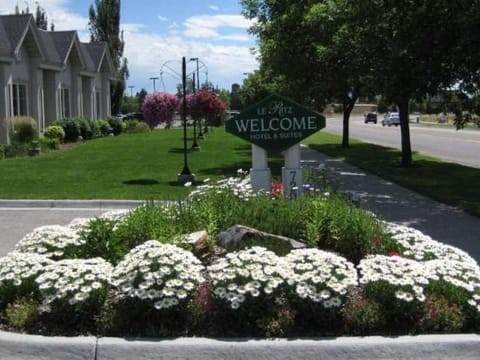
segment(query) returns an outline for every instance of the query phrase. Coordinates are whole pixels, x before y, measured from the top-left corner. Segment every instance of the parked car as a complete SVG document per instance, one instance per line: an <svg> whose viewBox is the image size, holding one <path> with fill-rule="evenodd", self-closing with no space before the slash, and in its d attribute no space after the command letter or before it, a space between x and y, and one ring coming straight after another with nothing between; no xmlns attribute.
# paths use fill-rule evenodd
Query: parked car
<svg viewBox="0 0 480 360"><path fill-rule="evenodd" d="M372 122L376 124L377 122L377 116L376 112L365 112L364 115L364 123Z"/></svg>
<svg viewBox="0 0 480 360"><path fill-rule="evenodd" d="M144 120L144 116L142 112L133 112L126 114L123 118L123 120L133 120L131 119L140 120Z"/></svg>
<svg viewBox="0 0 480 360"><path fill-rule="evenodd" d="M400 125L400 120L399 113L395 112L389 112L384 115L384 119L382 121L382 126L392 126L392 125L396 126Z"/></svg>

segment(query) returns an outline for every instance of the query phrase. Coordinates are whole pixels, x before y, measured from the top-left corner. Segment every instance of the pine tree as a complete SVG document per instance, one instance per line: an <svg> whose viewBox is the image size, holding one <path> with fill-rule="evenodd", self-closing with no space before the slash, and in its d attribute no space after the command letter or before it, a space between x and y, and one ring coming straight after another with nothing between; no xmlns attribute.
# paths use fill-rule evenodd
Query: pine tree
<svg viewBox="0 0 480 360"><path fill-rule="evenodd" d="M91 37L91 41L103 41L107 42L113 61L116 70L118 74L119 80L113 83L111 92L112 96L112 113L119 113L126 85L126 80L129 76L127 59L123 57L124 46L123 31L120 31L120 0L95 0L95 4L90 6L89 13L89 28Z"/></svg>

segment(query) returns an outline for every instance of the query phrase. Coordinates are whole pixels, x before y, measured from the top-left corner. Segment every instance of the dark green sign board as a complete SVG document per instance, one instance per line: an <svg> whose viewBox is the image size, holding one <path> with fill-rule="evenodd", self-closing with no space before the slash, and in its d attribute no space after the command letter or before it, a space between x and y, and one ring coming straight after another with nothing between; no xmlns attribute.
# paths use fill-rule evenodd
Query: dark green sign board
<svg viewBox="0 0 480 360"><path fill-rule="evenodd" d="M308 109L289 99L275 94L273 94L256 104L248 108L226 122L226 131L263 148L263 149L275 152L281 152L300 142L304 139L325 127L325 118L320 114Z"/></svg>

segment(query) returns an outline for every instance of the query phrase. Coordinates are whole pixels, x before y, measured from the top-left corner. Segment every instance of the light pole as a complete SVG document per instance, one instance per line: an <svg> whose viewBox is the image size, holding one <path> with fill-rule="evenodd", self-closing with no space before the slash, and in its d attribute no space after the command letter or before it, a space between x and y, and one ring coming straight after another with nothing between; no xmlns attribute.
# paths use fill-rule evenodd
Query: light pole
<svg viewBox="0 0 480 360"><path fill-rule="evenodd" d="M135 86L131 85L127 87L131 90L130 91L131 97L133 97L133 88L135 88Z"/></svg>
<svg viewBox="0 0 480 360"><path fill-rule="evenodd" d="M197 57L193 58L190 58L190 61L196 61L196 65L197 83L197 89L200 90L199 73L199 58ZM201 119L199 119L199 128L198 139L204 139L204 136L202 132L202 128ZM195 124L194 122L194 126L195 128Z"/></svg>
<svg viewBox="0 0 480 360"><path fill-rule="evenodd" d="M193 151L197 151L200 150L200 147L197 142L196 127L196 120L194 117L193 122L193 132L194 130L193 137L193 143L191 148ZM195 78L195 73L193 73L193 79L192 83L193 87L193 91L194 95L196 93Z"/></svg>
<svg viewBox="0 0 480 360"><path fill-rule="evenodd" d="M150 77L149 79L153 81L153 92L156 92L156 88L155 83L157 79L158 81L159 77Z"/></svg>
<svg viewBox="0 0 480 360"><path fill-rule="evenodd" d="M182 172L178 174L177 181L179 184L184 185L188 182L194 182L194 177L188 167L187 158L187 131L186 110L187 112L186 105L186 62L185 57L182 57L182 81L183 95L182 93L183 100L182 105L183 109L182 114L183 125L184 137L184 166Z"/></svg>

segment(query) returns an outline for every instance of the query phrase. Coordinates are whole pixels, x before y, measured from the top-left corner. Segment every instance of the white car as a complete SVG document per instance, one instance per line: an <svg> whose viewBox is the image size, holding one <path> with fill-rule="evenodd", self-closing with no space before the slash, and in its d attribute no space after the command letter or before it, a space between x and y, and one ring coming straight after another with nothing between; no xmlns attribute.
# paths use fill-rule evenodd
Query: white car
<svg viewBox="0 0 480 360"><path fill-rule="evenodd" d="M382 119L382 126L386 126L386 125L390 126L394 125L396 126L400 125L400 120L399 113L395 112L389 112L384 115L384 119Z"/></svg>

